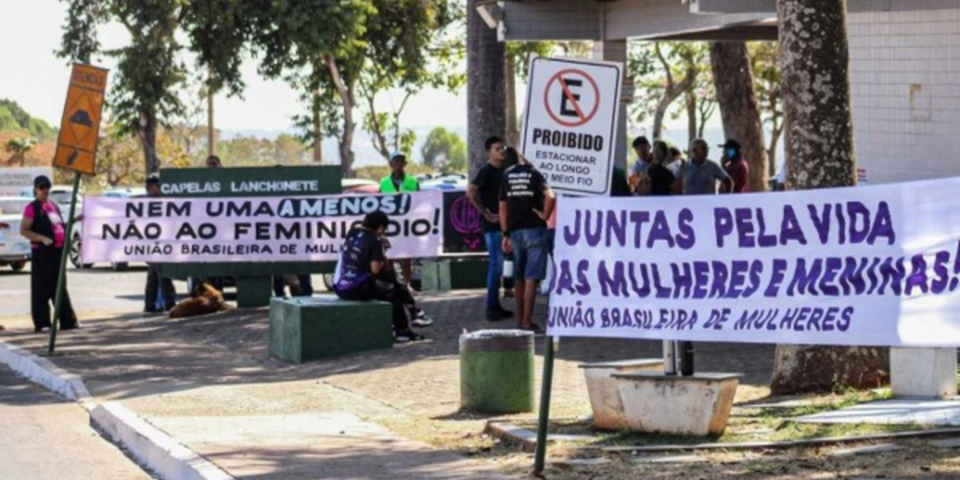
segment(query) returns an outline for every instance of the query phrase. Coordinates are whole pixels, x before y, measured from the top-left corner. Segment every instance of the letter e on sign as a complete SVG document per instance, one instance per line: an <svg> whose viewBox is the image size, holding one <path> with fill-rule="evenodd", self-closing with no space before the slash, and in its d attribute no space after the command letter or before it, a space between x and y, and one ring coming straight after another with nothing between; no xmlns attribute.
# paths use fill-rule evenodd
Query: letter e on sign
<svg viewBox="0 0 960 480"><path fill-rule="evenodd" d="M623 65L619 63L537 57L531 62L520 152L542 173L546 172L553 191L570 194L606 196L610 191L617 143L623 141L617 130L623 74Z"/></svg>
<svg viewBox="0 0 960 480"><path fill-rule="evenodd" d="M99 132L108 74L107 70L87 65L74 65L61 122L57 148L53 166L58 168L70 170L94 176Z"/></svg>

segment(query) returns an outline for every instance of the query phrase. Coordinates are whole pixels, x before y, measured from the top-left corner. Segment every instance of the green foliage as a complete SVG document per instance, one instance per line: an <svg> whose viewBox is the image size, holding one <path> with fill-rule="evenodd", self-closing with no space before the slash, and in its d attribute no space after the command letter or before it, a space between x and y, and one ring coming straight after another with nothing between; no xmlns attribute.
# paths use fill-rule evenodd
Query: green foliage
<svg viewBox="0 0 960 480"><path fill-rule="evenodd" d="M5 151L11 155L7 162L8 165L12 165L18 162L21 167L25 166L26 156L33 148L37 143L37 139L30 137L25 138L15 138L8 140L4 147Z"/></svg>
<svg viewBox="0 0 960 480"><path fill-rule="evenodd" d="M637 102L631 106L632 120L641 123L653 120L651 136L659 137L663 128L663 121L673 102L686 93L695 92L700 88L712 91L712 82L698 82L699 77L709 75L710 66L708 44L701 42L631 42L628 46L627 73L633 78L637 93ZM701 97L708 99L715 95L704 93ZM704 109L704 113L711 113L708 109Z"/></svg>
<svg viewBox="0 0 960 480"><path fill-rule="evenodd" d="M24 132L41 140L53 140L57 131L43 120L33 117L14 101L6 99L0 99L0 132Z"/></svg>
<svg viewBox="0 0 960 480"><path fill-rule="evenodd" d="M754 76L754 88L757 94L763 121L770 130L767 149L769 166L768 170L771 175L776 174L777 151L779 142L782 136L785 124L778 55L778 44L774 42L756 42L748 45Z"/></svg>
<svg viewBox="0 0 960 480"><path fill-rule="evenodd" d="M435 127L428 135L421 149L424 166L441 169L444 173L465 171L467 166L467 146L463 139L457 134L442 127Z"/></svg>
<svg viewBox="0 0 960 480"><path fill-rule="evenodd" d="M209 0L193 2L182 0L127 1L123 0L64 0L68 5L68 14L64 28L60 56L74 62L91 63L96 55L103 54L117 59L117 69L112 78L112 93L107 104L118 129L116 134L127 135L135 134L141 139L148 171L155 169L159 164L156 153L156 136L158 127L183 113L183 106L176 92L187 76L187 67L180 58L185 48L178 39L185 37L189 40L188 47L197 53L202 69L209 71L209 83L212 88L227 88L232 95L242 90L239 71L242 49L251 27L240 8L247 3L236 0ZM117 22L125 28L131 41L125 46L104 52L98 40L98 27L110 22Z"/></svg>
<svg viewBox="0 0 960 480"><path fill-rule="evenodd" d="M358 123L372 135L376 149L386 158L392 150L410 151L415 140L412 131L402 128L399 119L410 98L425 87L456 89L465 84L465 77L455 65L462 59L462 49L452 48L454 42L446 38L447 27L462 21L464 9L459 3L446 0L347 0L339 2L305 2L277 0L252 6L249 15L256 27L252 36L255 49L262 58L261 71L269 77L284 77L299 91L308 111L294 118L303 140L311 145L315 140L319 120L319 134L337 136L341 144L341 161L347 171L352 161L351 145L354 126ZM388 92L399 93L400 97L385 111L380 97ZM353 120L354 111L362 107L364 114L360 122Z"/></svg>

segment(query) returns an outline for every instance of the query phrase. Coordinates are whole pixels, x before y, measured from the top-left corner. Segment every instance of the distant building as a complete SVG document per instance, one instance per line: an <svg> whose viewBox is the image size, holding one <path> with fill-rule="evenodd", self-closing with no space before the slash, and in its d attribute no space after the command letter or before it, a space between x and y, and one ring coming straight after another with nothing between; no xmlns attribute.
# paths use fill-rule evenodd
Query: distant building
<svg viewBox="0 0 960 480"><path fill-rule="evenodd" d="M935 178L960 175L960 166L952 137L960 128L960 0L848 0L853 111L858 167L871 184ZM502 1L504 13L499 35L506 40L596 40L595 58L616 61L626 60L626 38L670 40L777 40L775 0L523 0Z"/></svg>

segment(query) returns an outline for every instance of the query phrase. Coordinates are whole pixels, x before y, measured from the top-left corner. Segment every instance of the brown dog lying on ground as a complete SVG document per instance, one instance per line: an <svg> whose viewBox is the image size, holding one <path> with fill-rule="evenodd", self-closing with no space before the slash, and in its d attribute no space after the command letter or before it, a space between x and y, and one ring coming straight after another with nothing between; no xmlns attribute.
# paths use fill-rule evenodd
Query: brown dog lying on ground
<svg viewBox="0 0 960 480"><path fill-rule="evenodd" d="M205 282L198 285L191 294L191 298L182 301L173 307L169 313L169 318L184 318L198 316L228 310L233 308L225 303L223 295L209 284Z"/></svg>

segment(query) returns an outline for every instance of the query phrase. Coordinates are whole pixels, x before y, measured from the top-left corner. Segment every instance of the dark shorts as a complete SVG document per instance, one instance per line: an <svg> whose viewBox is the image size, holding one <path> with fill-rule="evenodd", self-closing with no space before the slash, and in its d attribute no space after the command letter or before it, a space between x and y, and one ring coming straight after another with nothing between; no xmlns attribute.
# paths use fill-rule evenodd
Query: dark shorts
<svg viewBox="0 0 960 480"><path fill-rule="evenodd" d="M527 280L541 281L545 278L548 256L547 228L520 229L510 234L513 251L515 278L520 281Z"/></svg>

